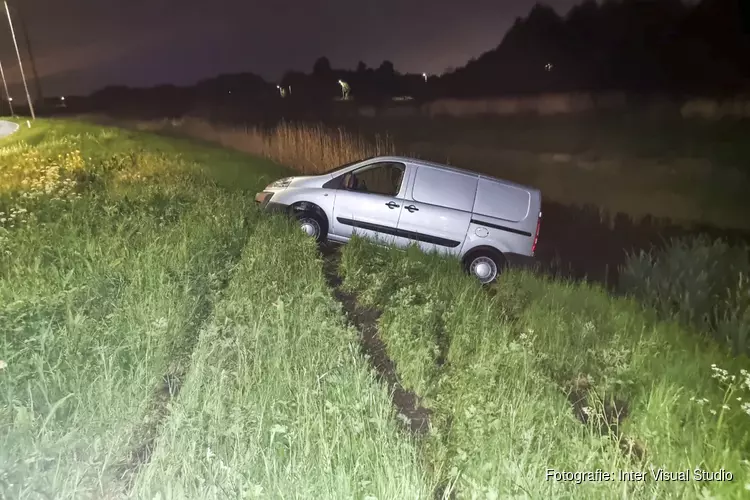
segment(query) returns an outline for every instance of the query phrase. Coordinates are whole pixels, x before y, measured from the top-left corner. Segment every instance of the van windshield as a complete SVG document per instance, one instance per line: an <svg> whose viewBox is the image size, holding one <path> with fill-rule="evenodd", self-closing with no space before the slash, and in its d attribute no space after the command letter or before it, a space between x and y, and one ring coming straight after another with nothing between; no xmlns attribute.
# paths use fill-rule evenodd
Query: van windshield
<svg viewBox="0 0 750 500"><path fill-rule="evenodd" d="M360 159L350 162L344 164L323 172L320 175L332 174L340 170L369 159L370 158L362 158L364 159Z"/></svg>

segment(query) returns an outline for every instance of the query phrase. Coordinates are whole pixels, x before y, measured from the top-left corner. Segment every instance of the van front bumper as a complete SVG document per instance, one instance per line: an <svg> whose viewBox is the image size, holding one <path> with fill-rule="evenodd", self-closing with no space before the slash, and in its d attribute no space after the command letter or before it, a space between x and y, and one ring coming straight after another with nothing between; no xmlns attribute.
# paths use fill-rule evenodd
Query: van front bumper
<svg viewBox="0 0 750 500"><path fill-rule="evenodd" d="M265 191L264 192L260 192L256 194L255 198L255 202L259 205L260 208L265 208L270 201L274 194L275 193Z"/></svg>
<svg viewBox="0 0 750 500"><path fill-rule="evenodd" d="M289 206L282 204L271 201L274 193L265 191L257 193L255 197L255 201L261 209L274 212L285 212Z"/></svg>

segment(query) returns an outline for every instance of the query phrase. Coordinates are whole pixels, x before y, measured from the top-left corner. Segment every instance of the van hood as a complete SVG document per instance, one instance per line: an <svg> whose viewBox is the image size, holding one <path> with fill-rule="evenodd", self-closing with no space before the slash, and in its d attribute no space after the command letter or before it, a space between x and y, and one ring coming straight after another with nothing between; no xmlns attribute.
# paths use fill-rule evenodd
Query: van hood
<svg viewBox="0 0 750 500"><path fill-rule="evenodd" d="M268 185L264 190L269 191L277 191L286 189L290 187L319 187L332 177L329 175L321 175L319 176L301 176L285 177L277 180Z"/></svg>
<svg viewBox="0 0 750 500"><path fill-rule="evenodd" d="M290 183L288 187L292 187L296 188L303 187L320 187L326 182L332 178L332 174L323 174L325 175L307 176L302 176L292 177Z"/></svg>

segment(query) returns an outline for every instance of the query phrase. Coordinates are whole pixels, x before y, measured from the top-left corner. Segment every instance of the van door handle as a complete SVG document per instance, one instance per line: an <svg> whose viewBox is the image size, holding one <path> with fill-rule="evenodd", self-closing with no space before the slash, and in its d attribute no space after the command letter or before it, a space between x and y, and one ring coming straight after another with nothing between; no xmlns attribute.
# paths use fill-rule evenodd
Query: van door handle
<svg viewBox="0 0 750 500"><path fill-rule="evenodd" d="M412 205L408 205L410 206L403 207L407 210L411 213L412 213L419 210L416 206Z"/></svg>
<svg viewBox="0 0 750 500"><path fill-rule="evenodd" d="M399 207L399 205L392 201L389 202L385 204L385 205L389 207L390 209L394 209Z"/></svg>

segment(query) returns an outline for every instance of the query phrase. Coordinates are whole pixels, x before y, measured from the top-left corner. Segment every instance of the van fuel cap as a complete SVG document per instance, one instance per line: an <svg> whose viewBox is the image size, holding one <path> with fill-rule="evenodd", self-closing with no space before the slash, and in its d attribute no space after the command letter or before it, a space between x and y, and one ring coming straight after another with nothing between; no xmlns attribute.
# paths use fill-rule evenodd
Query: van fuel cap
<svg viewBox="0 0 750 500"><path fill-rule="evenodd" d="M489 232L485 227L477 227L475 231L476 236L483 238L488 236Z"/></svg>

